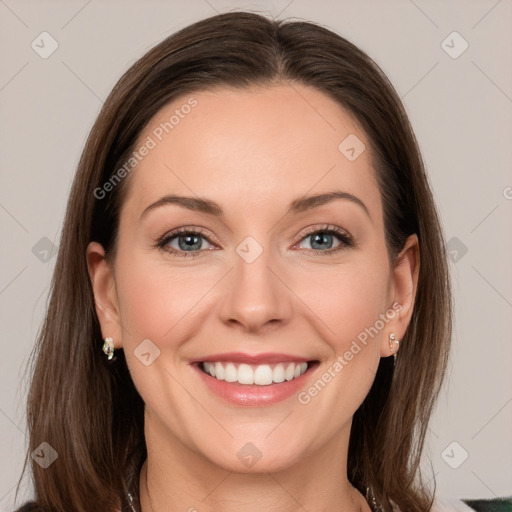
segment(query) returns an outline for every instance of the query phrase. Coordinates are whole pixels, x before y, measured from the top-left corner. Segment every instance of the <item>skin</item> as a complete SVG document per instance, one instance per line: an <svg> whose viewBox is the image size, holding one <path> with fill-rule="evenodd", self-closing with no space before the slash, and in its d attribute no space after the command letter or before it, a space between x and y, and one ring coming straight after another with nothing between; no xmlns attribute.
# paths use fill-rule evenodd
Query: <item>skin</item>
<svg viewBox="0 0 512 512"><path fill-rule="evenodd" d="M370 511L364 497L349 484L346 471L349 436L353 415L371 388L380 358L394 354L388 342L391 331L401 340L412 315L419 267L418 238L412 234L395 262L389 262L384 235L382 204L371 162L369 139L351 115L326 95L309 86L283 84L239 90L218 89L192 94L198 103L132 171L127 195L121 209L118 252L112 267L105 261L103 247L94 241L87 248L87 260L103 337L113 336L116 348L124 350L132 378L145 403L145 432L148 456L140 476L142 511L286 511ZM320 366L306 388L349 349L354 339L396 303L403 306L322 391L305 406L295 396L268 407L245 407L224 403L204 386L189 364L190 359L221 352L282 352L319 360ZM199 257L179 257L154 246L156 239L181 226L206 230ZM222 219L171 204L152 209L139 219L147 206L170 193L212 199L225 210ZM300 214L285 214L289 204L299 197L335 190L350 192L365 204L369 213L353 201L341 198ZM357 243L330 255L325 252L344 243L333 235L316 254L311 250L315 238L304 233L306 226L321 229L326 223L344 229ZM160 111L138 138L140 143L191 96L181 97ZM349 161L337 148L349 134L355 134L367 148L355 161ZM142 364L133 352L148 337L160 349L160 355L149 367ZM252 236L264 250L250 265L235 250L248 235ZM257 463L247 468L236 454L249 441L263 454ZM167 244L179 251L178 237Z"/></svg>

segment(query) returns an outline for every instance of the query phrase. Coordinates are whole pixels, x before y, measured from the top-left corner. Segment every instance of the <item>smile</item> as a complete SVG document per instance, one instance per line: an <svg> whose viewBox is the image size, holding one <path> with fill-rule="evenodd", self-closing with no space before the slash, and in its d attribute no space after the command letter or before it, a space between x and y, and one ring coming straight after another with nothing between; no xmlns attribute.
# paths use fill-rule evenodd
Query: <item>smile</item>
<svg viewBox="0 0 512 512"><path fill-rule="evenodd" d="M263 407L273 405L297 395L314 377L315 371L320 365L320 360L308 360L304 358L275 354L261 354L257 356L249 356L237 353L218 355L192 361L190 366L208 391L226 403L237 406Z"/></svg>
<svg viewBox="0 0 512 512"><path fill-rule="evenodd" d="M202 371L220 381L245 385L251 385L266 386L292 380L298 378L306 372L310 363L304 362L283 362L271 364L263 364L255 365L232 362L219 362L204 362L199 365Z"/></svg>

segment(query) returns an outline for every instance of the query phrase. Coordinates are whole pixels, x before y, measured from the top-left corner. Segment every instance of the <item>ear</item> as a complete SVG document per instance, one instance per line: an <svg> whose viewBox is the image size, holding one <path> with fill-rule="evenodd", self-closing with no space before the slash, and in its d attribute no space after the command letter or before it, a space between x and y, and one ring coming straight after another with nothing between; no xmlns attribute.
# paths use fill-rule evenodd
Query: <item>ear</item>
<svg viewBox="0 0 512 512"><path fill-rule="evenodd" d="M100 323L103 339L109 336L114 339L114 347L118 348L122 347L122 330L115 283L115 278L113 270L105 258L105 252L101 244L92 241L87 247L86 252L86 257L89 275L94 295L96 312Z"/></svg>
<svg viewBox="0 0 512 512"><path fill-rule="evenodd" d="M394 310L396 314L387 324L383 334L381 345L381 357L388 357L395 353L397 349L396 346L390 349L389 342L389 337L392 332L396 339L400 341L404 335L411 319L414 307L419 273L420 258L419 253L419 244L417 235L413 234L408 237L402 249L396 258L393 266L389 300L390 298L390 310Z"/></svg>

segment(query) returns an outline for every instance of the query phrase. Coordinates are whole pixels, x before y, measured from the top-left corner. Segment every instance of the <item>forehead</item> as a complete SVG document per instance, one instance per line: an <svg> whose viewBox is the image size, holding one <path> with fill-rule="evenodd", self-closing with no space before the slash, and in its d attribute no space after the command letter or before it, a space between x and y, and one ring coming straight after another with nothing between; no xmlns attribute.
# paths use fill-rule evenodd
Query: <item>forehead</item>
<svg viewBox="0 0 512 512"><path fill-rule="evenodd" d="M370 145L366 135L357 122L343 107L323 93L311 87L297 84L284 84L236 90L222 88L183 95L161 109L148 124L139 137L135 149L145 145L151 148L131 173L128 193L125 202L131 210L141 212L150 203L167 194L208 197L223 205L223 210L236 216L242 210L261 213L276 208L276 212L291 201L304 195L334 190L342 190L364 197L369 209L373 205L378 208L380 200L371 162Z"/></svg>

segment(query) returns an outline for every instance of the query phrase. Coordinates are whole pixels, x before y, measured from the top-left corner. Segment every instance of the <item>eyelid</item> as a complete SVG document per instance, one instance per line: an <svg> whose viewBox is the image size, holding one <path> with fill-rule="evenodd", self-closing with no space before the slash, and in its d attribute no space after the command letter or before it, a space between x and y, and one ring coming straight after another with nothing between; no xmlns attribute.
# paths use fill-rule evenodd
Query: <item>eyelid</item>
<svg viewBox="0 0 512 512"><path fill-rule="evenodd" d="M322 225L315 225L304 228L300 235L299 240L300 241L307 236L318 232L331 231L344 235L348 238L353 238L348 231L338 226L329 224L324 224Z"/></svg>
<svg viewBox="0 0 512 512"><path fill-rule="evenodd" d="M161 241L172 237L173 238L181 233L191 233L200 235L213 245L214 243L217 244L219 243L213 235L203 228L196 226L190 225L192 226L184 226L170 230L157 239Z"/></svg>

